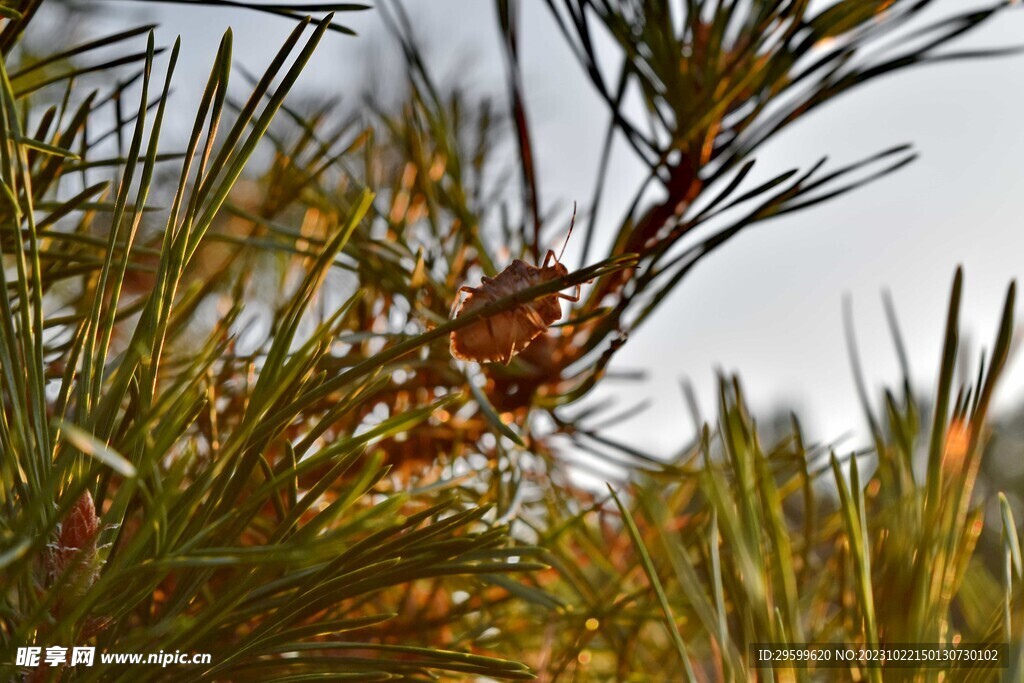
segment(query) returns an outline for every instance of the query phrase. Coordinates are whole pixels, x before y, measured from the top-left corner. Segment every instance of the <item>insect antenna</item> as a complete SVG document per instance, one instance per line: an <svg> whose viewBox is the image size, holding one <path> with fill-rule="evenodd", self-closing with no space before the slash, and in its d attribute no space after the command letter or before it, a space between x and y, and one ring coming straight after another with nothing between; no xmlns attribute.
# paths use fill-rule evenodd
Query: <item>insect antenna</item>
<svg viewBox="0 0 1024 683"><path fill-rule="evenodd" d="M556 260L556 261L560 263L566 247L573 230L574 226L577 209L577 207L575 200L573 206L573 211L571 219L570 227L562 247Z"/></svg>

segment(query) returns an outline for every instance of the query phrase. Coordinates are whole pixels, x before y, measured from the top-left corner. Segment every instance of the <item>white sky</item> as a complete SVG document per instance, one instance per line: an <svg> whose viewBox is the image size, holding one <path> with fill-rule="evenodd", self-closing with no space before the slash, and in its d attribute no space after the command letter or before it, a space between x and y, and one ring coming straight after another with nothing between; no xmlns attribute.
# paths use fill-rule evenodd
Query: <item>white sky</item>
<svg viewBox="0 0 1024 683"><path fill-rule="evenodd" d="M618 357L617 368L646 369L650 378L636 389L608 384L627 403L651 396L654 406L612 432L634 445L667 454L692 435L678 386L683 377L693 382L706 417L715 409L715 368L740 372L755 414L782 403L797 407L811 440L830 440L863 426L843 338L841 301L844 293L852 294L864 367L871 390L899 381L880 296L885 287L893 294L918 387L928 388L936 376L949 287L957 263L965 265L964 338L973 350L990 345L1007 283L1024 274L1024 134L1024 57L935 65L885 78L845 96L805 118L763 150L758 163L765 173L812 164L825 153L838 165L900 143L912 142L922 157L908 168L848 196L746 231L701 264L648 324L635 333ZM607 113L567 50L542 1L525 0L521 50L544 203L589 202ZM112 1L100 4L116 22L134 23L154 16L161 23L157 42L169 45L179 33L184 41L176 96L197 99L223 29L234 28L236 61L260 72L291 28L291 22L255 13ZM456 75L462 82L500 93L503 73L492 3L478 0L406 0L421 35L425 37L435 76ZM379 17L372 11L338 17L361 33L359 39L329 34L299 85L299 91L359 96L353 88L373 52L383 52ZM610 235L638 183L639 167L620 147L602 207L602 235ZM1024 10L1006 13L960 47L1024 43ZM1013 363L998 398L1003 407L1023 398L1024 363ZM946 0L946 8L977 6L966 0Z"/></svg>

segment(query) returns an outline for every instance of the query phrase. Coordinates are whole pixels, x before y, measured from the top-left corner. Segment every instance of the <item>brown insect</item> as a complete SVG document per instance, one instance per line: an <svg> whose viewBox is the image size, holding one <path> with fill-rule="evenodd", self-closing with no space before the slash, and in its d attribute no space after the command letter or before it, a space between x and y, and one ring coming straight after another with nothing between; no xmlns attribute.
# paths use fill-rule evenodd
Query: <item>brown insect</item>
<svg viewBox="0 0 1024 683"><path fill-rule="evenodd" d="M506 364L561 317L560 298L576 303L580 297L580 285L576 285L575 293L571 295L557 292L518 305L514 308L481 319L468 326L451 332L451 353L456 359L481 362L499 361ZM556 258L552 249L548 251L540 268L517 258L495 278L483 277L481 287L463 286L457 291L469 293L459 306L458 297L453 308L455 318L525 289L565 276L568 272L560 260L566 244ZM566 242L571 234L575 216L575 211Z"/></svg>

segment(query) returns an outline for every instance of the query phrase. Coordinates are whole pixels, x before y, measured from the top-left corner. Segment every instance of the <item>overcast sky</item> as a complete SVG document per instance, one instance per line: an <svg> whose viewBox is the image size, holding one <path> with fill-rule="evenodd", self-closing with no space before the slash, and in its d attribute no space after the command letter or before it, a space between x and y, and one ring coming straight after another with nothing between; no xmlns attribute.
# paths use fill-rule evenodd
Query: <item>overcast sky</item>
<svg viewBox="0 0 1024 683"><path fill-rule="evenodd" d="M706 415L715 408L715 368L740 372L756 414L783 403L799 409L811 440L831 440L862 425L843 336L842 297L851 294L866 374L872 392L899 379L879 293L891 290L911 357L912 372L919 387L930 387L936 375L949 287L957 264L965 266L964 330L971 347L990 346L1007 283L1024 273L1024 134L1024 57L933 65L879 80L815 112L777 138L757 158L765 173L811 164L826 153L837 165L900 143L913 142L921 159L896 174L847 196L745 232L700 265L653 319L633 336L618 357L618 368L647 370L650 376L640 390L608 385L630 401L649 396L655 403L641 416L615 430L633 444L666 454L692 435L679 387L682 378L692 381ZM542 1L524 2L521 50L544 203L589 201L607 114L577 64L572 60ZM223 29L234 28L236 61L260 72L291 28L289 21L253 13L146 3L98 3L116 23L156 17L160 44L183 36L181 73L205 79ZM436 76L455 75L466 84L500 93L502 68L492 3L478 0L421 0L405 2L427 44ZM339 17L362 34L357 38L328 34L298 90L357 96L354 86L373 52L390 50L375 11ZM601 234L610 235L637 185L641 168L620 147L603 204ZM1024 42L1024 10L1008 12L960 46L989 46ZM1024 363L1013 362L997 403L1004 408L1023 398ZM181 84L176 96L195 99L199 88ZM978 6L967 0L946 0L946 8Z"/></svg>

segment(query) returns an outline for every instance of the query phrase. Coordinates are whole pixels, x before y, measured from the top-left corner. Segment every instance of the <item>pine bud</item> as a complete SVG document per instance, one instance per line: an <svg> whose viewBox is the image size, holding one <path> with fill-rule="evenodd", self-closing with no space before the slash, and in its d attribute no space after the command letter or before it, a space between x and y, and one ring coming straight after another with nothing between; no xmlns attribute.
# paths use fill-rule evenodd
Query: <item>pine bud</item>
<svg viewBox="0 0 1024 683"><path fill-rule="evenodd" d="M56 582L70 568L71 574L65 579L64 590L66 598L60 602L67 604L76 601L89 589L98 577L100 566L96 543L100 526L100 519L96 514L94 503L90 493L86 491L74 504L63 521L59 524L57 542L50 546L45 563L50 583Z"/></svg>

